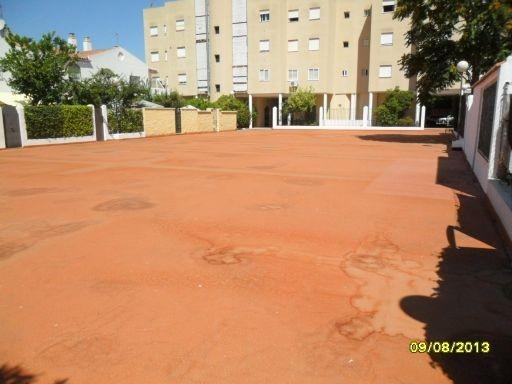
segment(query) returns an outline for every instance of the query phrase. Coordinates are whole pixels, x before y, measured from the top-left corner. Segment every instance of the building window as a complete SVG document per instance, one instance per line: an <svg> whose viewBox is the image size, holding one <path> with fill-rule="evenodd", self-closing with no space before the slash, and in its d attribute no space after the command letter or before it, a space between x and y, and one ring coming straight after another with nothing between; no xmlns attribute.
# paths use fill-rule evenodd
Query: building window
<svg viewBox="0 0 512 384"><path fill-rule="evenodd" d="M219 54L215 54L215 62L219 63L220 61L220 55Z"/></svg>
<svg viewBox="0 0 512 384"><path fill-rule="evenodd" d="M344 41L343 43L343 47L346 48L350 47L349 46L349 42L348 41Z"/></svg>
<svg viewBox="0 0 512 384"><path fill-rule="evenodd" d="M379 68L379 77L382 78L391 78L392 76L392 66L390 65L381 65Z"/></svg>
<svg viewBox="0 0 512 384"><path fill-rule="evenodd" d="M288 80L289 82L293 82L297 83L298 81L298 70L296 69L291 69L289 70L288 71Z"/></svg>
<svg viewBox="0 0 512 384"><path fill-rule="evenodd" d="M215 35L216 33L217 35L220 34L220 27L218 26L214 26Z"/></svg>
<svg viewBox="0 0 512 384"><path fill-rule="evenodd" d="M362 69L361 74L362 76L367 77L369 73L368 69Z"/></svg>
<svg viewBox="0 0 512 384"><path fill-rule="evenodd" d="M185 58L186 56L186 47L178 47L176 51L177 53L177 57L180 58Z"/></svg>
<svg viewBox="0 0 512 384"><path fill-rule="evenodd" d="M308 70L308 80L311 81L318 81L319 79L319 68L311 68L309 69Z"/></svg>
<svg viewBox="0 0 512 384"><path fill-rule="evenodd" d="M268 82L269 80L269 70L267 69L263 69L259 70L259 81L262 82Z"/></svg>
<svg viewBox="0 0 512 384"><path fill-rule="evenodd" d="M310 38L309 40L309 44L308 49L311 51L318 51L320 47L320 39L318 38Z"/></svg>
<svg viewBox="0 0 512 384"><path fill-rule="evenodd" d="M494 84L485 89L483 93L483 98L480 115L480 124L478 144L478 151L484 158L488 159L490 152L493 128L495 111L495 106L497 86L495 82Z"/></svg>
<svg viewBox="0 0 512 384"><path fill-rule="evenodd" d="M268 52L270 49L270 41L268 40L260 40L259 44L260 52Z"/></svg>
<svg viewBox="0 0 512 384"><path fill-rule="evenodd" d="M187 83L187 74L185 73L181 73L183 74L178 74L178 83L181 85L186 85Z"/></svg>
<svg viewBox="0 0 512 384"><path fill-rule="evenodd" d="M382 7L383 13L385 13L394 12L395 8L395 0L383 0Z"/></svg>
<svg viewBox="0 0 512 384"><path fill-rule="evenodd" d="M270 21L270 11L268 10L261 10L260 13L260 22L266 22Z"/></svg>
<svg viewBox="0 0 512 384"><path fill-rule="evenodd" d="M299 20L299 10L289 10L288 12L288 16L289 22L298 22Z"/></svg>
<svg viewBox="0 0 512 384"><path fill-rule="evenodd" d="M158 62L160 60L159 56L159 52L157 51L153 52L152 51L150 55L151 57L151 62Z"/></svg>
<svg viewBox="0 0 512 384"><path fill-rule="evenodd" d="M151 26L150 29L150 35L151 37L155 37L158 36L158 27L156 26Z"/></svg>
<svg viewBox="0 0 512 384"><path fill-rule="evenodd" d="M348 77L348 70L342 70L342 77Z"/></svg>
<svg viewBox="0 0 512 384"><path fill-rule="evenodd" d="M220 84L216 84L215 86L216 92L220 92L221 89Z"/></svg>
<svg viewBox="0 0 512 384"><path fill-rule="evenodd" d="M370 40L368 39L363 39L363 46L368 47L370 44Z"/></svg>
<svg viewBox="0 0 512 384"><path fill-rule="evenodd" d="M176 31L181 31L185 30L185 20L183 19L179 19L181 20L176 20Z"/></svg>
<svg viewBox="0 0 512 384"><path fill-rule="evenodd" d="M288 52L297 52L299 50L298 45L298 40L289 40L288 43Z"/></svg>
<svg viewBox="0 0 512 384"><path fill-rule="evenodd" d="M136 84L134 85L140 84L140 76L136 76L130 75L129 80L129 84L133 85Z"/></svg>
<svg viewBox="0 0 512 384"><path fill-rule="evenodd" d="M154 88L161 88L162 86L160 79L160 77L156 76L155 76L151 78L151 87Z"/></svg>
<svg viewBox="0 0 512 384"><path fill-rule="evenodd" d="M380 39L381 45L386 46L392 46L393 44L393 34L392 32L390 33L382 33Z"/></svg>
<svg viewBox="0 0 512 384"><path fill-rule="evenodd" d="M349 11L345 11L344 14L344 18L346 19L350 18L350 13Z"/></svg>
<svg viewBox="0 0 512 384"><path fill-rule="evenodd" d="M310 8L309 11L309 20L319 20L320 18L320 7L316 7L314 8Z"/></svg>

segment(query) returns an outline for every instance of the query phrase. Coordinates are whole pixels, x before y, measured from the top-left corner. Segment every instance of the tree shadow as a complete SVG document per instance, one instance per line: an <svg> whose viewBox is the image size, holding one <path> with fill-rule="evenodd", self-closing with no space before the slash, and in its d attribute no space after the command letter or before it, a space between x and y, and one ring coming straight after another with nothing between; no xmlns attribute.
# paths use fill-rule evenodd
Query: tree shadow
<svg viewBox="0 0 512 384"><path fill-rule="evenodd" d="M451 133L433 134L415 134L407 133L403 134L389 133L379 134L362 135L358 136L359 139L369 141L373 141L395 143L405 143L428 144L444 144L448 146L453 138L453 136Z"/></svg>
<svg viewBox="0 0 512 384"><path fill-rule="evenodd" d="M37 375L30 373L19 365L15 366L10 366L4 363L0 368L0 384L32 384L37 382ZM68 379L59 379L54 381L53 380L53 384L69 384Z"/></svg>
<svg viewBox="0 0 512 384"><path fill-rule="evenodd" d="M461 341L466 342L488 341L492 348L489 354L477 353L451 354L430 353L432 367L439 368L456 384L512 384L512 274L510 269L508 244L501 235L493 213L489 210L485 194L476 181L470 168L461 152L448 151L448 157L439 158L437 183L457 190L458 208L458 225L446 227L447 246L440 252L437 270L438 279L435 293L431 296L409 296L402 299L400 305L403 311L413 318L425 324L425 341Z"/></svg>

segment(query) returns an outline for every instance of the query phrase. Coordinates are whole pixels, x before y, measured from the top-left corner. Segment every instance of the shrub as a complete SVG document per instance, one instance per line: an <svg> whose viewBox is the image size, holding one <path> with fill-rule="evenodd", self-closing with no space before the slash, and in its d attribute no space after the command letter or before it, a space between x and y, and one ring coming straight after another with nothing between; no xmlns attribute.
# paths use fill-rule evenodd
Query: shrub
<svg viewBox="0 0 512 384"><path fill-rule="evenodd" d="M387 92L385 101L375 110L375 120L377 125L382 126L398 126L400 120L404 118L407 113L413 105L415 98L413 93L409 91L402 91L398 87Z"/></svg>
<svg viewBox="0 0 512 384"><path fill-rule="evenodd" d="M312 88L300 88L293 92L284 104L283 109L283 121L285 121L288 114L291 114L292 118L294 124L311 124L315 122L315 113L316 104L315 95Z"/></svg>
<svg viewBox="0 0 512 384"><path fill-rule="evenodd" d="M179 93L174 91L175 92L165 93L153 95L152 100L153 102L161 105L166 108L179 108L185 105L185 101Z"/></svg>
<svg viewBox="0 0 512 384"><path fill-rule="evenodd" d="M27 129L27 139L65 138L68 137L79 137L92 135L94 131L93 127L92 112L90 106L60 105L50 105L46 106L29 106L25 107L25 117Z"/></svg>
<svg viewBox="0 0 512 384"><path fill-rule="evenodd" d="M194 98L190 98L184 99L183 103L185 106L190 105L195 107L201 110L205 110L209 108L213 108L213 103L210 102L207 98L201 97L196 97Z"/></svg>
<svg viewBox="0 0 512 384"><path fill-rule="evenodd" d="M411 117L405 117L398 120L398 126L409 127L410 127L414 126L415 122L414 121Z"/></svg>
<svg viewBox="0 0 512 384"><path fill-rule="evenodd" d="M237 111L237 128L245 128L249 126L251 117L249 109L248 104L232 95L222 95L213 105L214 108L218 108L224 111ZM257 114L254 110L252 116L253 122L256 118Z"/></svg>
<svg viewBox="0 0 512 384"><path fill-rule="evenodd" d="M119 133L132 133L141 132L144 130L143 123L143 117L142 110L138 109L124 109L117 113L113 110L108 110L108 129L110 134Z"/></svg>

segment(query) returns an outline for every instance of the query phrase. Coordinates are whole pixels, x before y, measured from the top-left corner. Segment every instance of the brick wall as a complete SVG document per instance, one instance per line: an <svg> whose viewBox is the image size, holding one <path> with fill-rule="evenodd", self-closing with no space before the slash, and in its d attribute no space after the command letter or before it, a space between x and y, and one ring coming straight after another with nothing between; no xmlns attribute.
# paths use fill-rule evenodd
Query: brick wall
<svg viewBox="0 0 512 384"><path fill-rule="evenodd" d="M232 131L237 129L237 112L221 111L220 116L220 131Z"/></svg>

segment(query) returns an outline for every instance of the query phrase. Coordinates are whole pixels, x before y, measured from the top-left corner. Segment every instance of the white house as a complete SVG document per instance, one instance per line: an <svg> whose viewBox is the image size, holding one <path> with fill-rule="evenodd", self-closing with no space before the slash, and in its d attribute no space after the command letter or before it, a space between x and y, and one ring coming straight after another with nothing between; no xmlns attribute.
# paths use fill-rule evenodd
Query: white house
<svg viewBox="0 0 512 384"><path fill-rule="evenodd" d="M0 71L0 105L11 105L15 106L20 104L25 99L23 95L15 94L11 88L7 83L10 77L10 73ZM3 58L10 49L9 45L6 41L6 32L7 34L6 24L4 20L0 18L0 58Z"/></svg>
<svg viewBox="0 0 512 384"><path fill-rule="evenodd" d="M72 76L78 79L85 79L89 78L101 69L109 69L127 81L147 81L149 77L149 69L146 63L136 57L125 49L119 46L115 46L107 49L93 49L91 39L86 37L83 43L83 50L78 53L79 60L76 66L72 72ZM76 38L74 34L70 34L68 38L68 43L76 46Z"/></svg>
<svg viewBox="0 0 512 384"><path fill-rule="evenodd" d="M507 60L496 65L473 86L473 95L468 95L463 144L463 149L467 159L484 191L506 230L510 238L512 238L512 188L510 184L512 180L512 158L511 154L512 146L512 117L511 113L512 95L512 55Z"/></svg>

